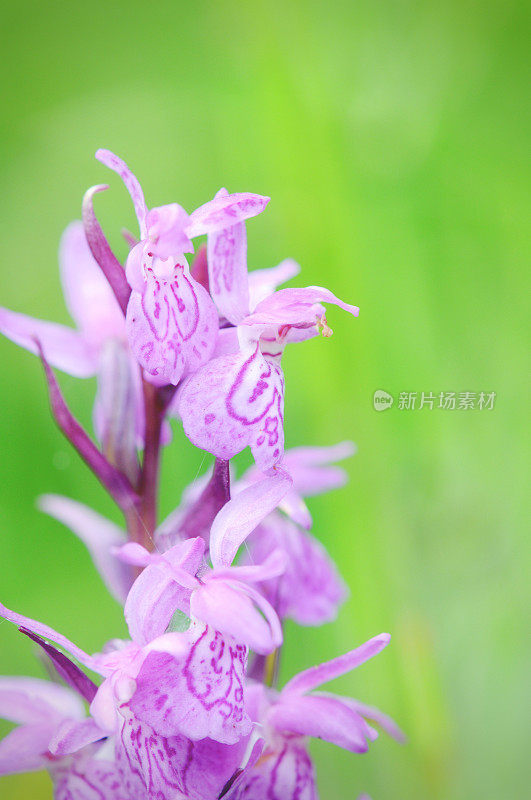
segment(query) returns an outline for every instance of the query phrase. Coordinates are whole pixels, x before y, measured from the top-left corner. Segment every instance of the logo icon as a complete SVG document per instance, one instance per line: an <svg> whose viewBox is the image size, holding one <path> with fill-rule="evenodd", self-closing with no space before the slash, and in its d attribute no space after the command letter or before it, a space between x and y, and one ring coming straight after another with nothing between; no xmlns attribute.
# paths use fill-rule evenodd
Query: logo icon
<svg viewBox="0 0 531 800"><path fill-rule="evenodd" d="M388 409L392 407L394 400L393 396L387 392L383 390L375 390L373 397L373 406L376 411L383 411Z"/></svg>

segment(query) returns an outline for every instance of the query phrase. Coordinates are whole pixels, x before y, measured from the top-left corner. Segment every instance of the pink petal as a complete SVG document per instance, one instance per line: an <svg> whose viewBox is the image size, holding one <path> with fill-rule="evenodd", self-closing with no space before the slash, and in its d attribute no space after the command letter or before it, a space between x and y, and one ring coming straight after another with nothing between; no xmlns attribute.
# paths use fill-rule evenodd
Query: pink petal
<svg viewBox="0 0 531 800"><path fill-rule="evenodd" d="M220 357L210 362L189 379L182 389L179 400L179 412L183 421L185 433L194 445L210 452L220 458L229 459L250 445L254 456L261 469L266 470L281 460L283 451L283 412L284 382L282 370L277 364L266 361L257 346L254 351Z"/></svg>
<svg viewBox="0 0 531 800"><path fill-rule="evenodd" d="M348 590L340 576L335 565L320 542L309 534L278 514L273 514L257 529L248 542L250 558L258 562L264 561L277 548L285 554L286 570L279 578L267 580L262 586L262 590L281 618L291 617L300 625L319 625L335 620L340 606L348 595Z"/></svg>
<svg viewBox="0 0 531 800"><path fill-rule="evenodd" d="M313 522L310 512L306 504L300 495L293 488L283 499L279 507L291 520L307 530L311 529Z"/></svg>
<svg viewBox="0 0 531 800"><path fill-rule="evenodd" d="M343 655L317 666L312 667L298 674L285 685L282 694L300 694L310 691L324 683L349 672L376 655L387 646L390 640L390 634L382 633L366 642L357 648Z"/></svg>
<svg viewBox="0 0 531 800"><path fill-rule="evenodd" d="M271 605L254 590L238 582L229 582L222 579L214 579L194 591L190 603L191 616L208 624L211 628L231 637L258 653L269 654L282 643L282 633L278 619Z"/></svg>
<svg viewBox="0 0 531 800"><path fill-rule="evenodd" d="M230 800L318 800L315 772L311 759L300 739L296 739L290 742L287 741L277 749L266 749L260 759L250 771L246 772L238 784L235 793L229 795Z"/></svg>
<svg viewBox="0 0 531 800"><path fill-rule="evenodd" d="M245 223L242 222L227 228L208 234L207 257L210 293L221 315L231 322L236 324L249 313L249 290L247 274L247 245ZM221 189L215 197L225 197L229 194L225 189Z"/></svg>
<svg viewBox="0 0 531 800"><path fill-rule="evenodd" d="M132 640L140 644L147 644L165 632L175 611L179 609L188 615L190 590L177 583L164 567L156 563L146 567L133 584L125 604L125 616ZM198 537L177 544L164 554L165 562L170 565L174 564L191 575L195 575L203 559L204 547L204 540Z"/></svg>
<svg viewBox="0 0 531 800"><path fill-rule="evenodd" d="M218 336L212 356L213 359L222 356L232 354L234 355L239 353L240 349L238 334L238 329L234 327L220 329L218 332Z"/></svg>
<svg viewBox="0 0 531 800"><path fill-rule="evenodd" d="M189 539L184 542L180 542L175 546L179 555L176 559L173 555L173 548L167 554L152 553L137 542L129 542L114 550L115 555L126 563L141 567L155 566L159 570L183 587L192 590L198 586L198 580L180 566L182 558L180 554L183 548L194 548L202 553L205 541L196 539Z"/></svg>
<svg viewBox="0 0 531 800"><path fill-rule="evenodd" d="M113 523L86 506L74 500L56 495L44 495L39 500L39 509L55 518L73 531L87 547L96 567L110 592L119 602L123 603L134 580L134 574L130 567L122 563L111 553L111 549L123 543L126 538L125 532Z"/></svg>
<svg viewBox="0 0 531 800"><path fill-rule="evenodd" d="M0 616L18 626L26 628L44 638L49 639L62 647L81 663L90 669L98 673L103 675L107 674L107 670L101 668L97 659L89 655L79 648L68 639L48 626L35 620L26 617L10 610L0 603Z"/></svg>
<svg viewBox="0 0 531 800"><path fill-rule="evenodd" d="M99 747L95 746L81 752L68 764L61 769L59 765L52 765L52 776L54 784L54 800L110 800L124 800L123 782L114 760L110 760L111 754L107 752L108 746L104 744ZM130 800L143 800L143 795L125 795Z"/></svg>
<svg viewBox="0 0 531 800"><path fill-rule="evenodd" d="M400 743L406 743L407 737L391 717L381 711L377 708L363 703L357 700L349 698L342 698L343 702L348 704L360 715L381 727L386 733Z"/></svg>
<svg viewBox="0 0 531 800"><path fill-rule="evenodd" d="M164 736L183 735L195 741L208 737L224 744L234 744L250 732L251 723L244 709L244 675L247 659L247 648L212 630L194 625L186 634L172 634L188 638L190 649L186 659L182 660L162 652L151 652L146 659L136 679L137 690L128 704L134 714L139 720L147 722L156 732Z"/></svg>
<svg viewBox="0 0 531 800"><path fill-rule="evenodd" d="M146 227L146 220L147 210L142 189L137 179L125 162L109 150L103 149L99 149L95 155L96 159L117 173L122 179L132 199L139 224L142 239L146 237L147 232Z"/></svg>
<svg viewBox="0 0 531 800"><path fill-rule="evenodd" d="M343 486L348 479L347 473L341 468L332 466L332 462L341 460L353 456L357 450L353 442L345 441L333 446L327 447L299 447L286 451L283 462L293 478L295 490L304 497L315 495Z"/></svg>
<svg viewBox="0 0 531 800"><path fill-rule="evenodd" d="M279 731L322 739L350 751L359 753L366 752L368 748L367 735L367 726L364 720L355 710L338 698L331 696L303 695L290 695L271 707L267 715L267 722Z"/></svg>
<svg viewBox="0 0 531 800"><path fill-rule="evenodd" d="M62 236L59 251L59 259L63 289L68 310L79 328L85 335L87 341L95 348L99 348L105 339L115 337L125 340L125 326L124 317L109 283L94 258L87 243L83 223L75 221L69 225Z"/></svg>
<svg viewBox="0 0 531 800"><path fill-rule="evenodd" d="M245 539L278 504L291 485L291 478L285 471L277 469L272 474L244 489L226 504L217 515L212 526L210 541L210 554L214 567L230 566L236 555L238 549Z"/></svg>
<svg viewBox="0 0 531 800"><path fill-rule="evenodd" d="M222 195L218 192L215 198L196 209L190 216L189 222L186 232L190 238L219 231L233 226L262 212L271 198L250 193L237 193Z"/></svg>
<svg viewBox="0 0 531 800"><path fill-rule="evenodd" d="M132 292L127 311L127 331L130 345L141 366L148 372L162 379L167 383L177 384L184 373L196 370L210 358L215 345L218 327L218 318L214 304L203 287L192 279L188 271L178 267L172 281L160 281L151 274L146 282L143 295L136 291Z"/></svg>
<svg viewBox="0 0 531 800"><path fill-rule="evenodd" d="M283 289L271 295L259 303L252 314L245 318L241 323L247 325L284 325L288 324L299 325L314 324L318 318L315 312L315 305L323 302L336 304L356 317L359 313L359 308L342 301L325 288L321 287L308 287L304 288L293 288Z"/></svg>
<svg viewBox="0 0 531 800"><path fill-rule="evenodd" d="M193 252L193 246L185 231L190 219L185 210L177 203L154 208L149 211L146 219L150 251L155 255L164 259L180 253Z"/></svg>
<svg viewBox="0 0 531 800"><path fill-rule="evenodd" d="M162 737L144 722L138 722L125 706L121 711L124 717L120 734L117 757L118 763L122 768L123 786L128 798L156 797L160 800L177 800L187 798L191 800L210 800L218 797L224 786L241 764L246 746L246 739L234 745L224 745L210 739L194 742L182 736ZM143 794L135 795L130 784L132 775L138 775L143 784Z"/></svg>
<svg viewBox="0 0 531 800"><path fill-rule="evenodd" d="M84 378L93 376L97 369L97 354L89 344L83 334L70 328L53 322L43 321L0 307L0 332L12 341L33 353L39 355L39 341L49 363L55 367L75 377Z"/></svg>
<svg viewBox="0 0 531 800"><path fill-rule="evenodd" d="M0 741L0 776L12 774L29 772L42 769L46 766L48 760L44 757L51 734L50 723L43 722L37 725L30 725L16 728Z"/></svg>
<svg viewBox="0 0 531 800"><path fill-rule="evenodd" d="M266 558L261 563L249 565L242 565L226 567L221 567L214 570L208 575L204 576L204 580L215 580L218 578L226 578L229 580L235 580L255 583L278 577L285 572L287 565L287 557L280 546L270 552Z"/></svg>
<svg viewBox="0 0 531 800"><path fill-rule="evenodd" d="M49 743L48 750L55 756L65 756L76 752L87 745L97 741L105 737L106 733L102 731L92 718L88 717L80 721L76 720L65 720L54 734Z"/></svg>
<svg viewBox="0 0 531 800"><path fill-rule="evenodd" d="M55 720L65 717L80 719L84 716L84 707L79 697L73 692L65 687L50 681L35 678L17 677L2 677L0 679L0 717L19 724L36 723Z"/></svg>
<svg viewBox="0 0 531 800"><path fill-rule="evenodd" d="M147 268L152 264L152 256L148 256L148 247L144 241L136 244L129 253L126 260L125 273L127 281L132 290L142 293L145 287L146 276Z"/></svg>
<svg viewBox="0 0 531 800"><path fill-rule="evenodd" d="M299 264L292 259L285 259L275 267L255 270L249 273L248 277L250 296L250 308L254 310L257 304L273 293L278 287L278 286L299 274L301 268Z"/></svg>

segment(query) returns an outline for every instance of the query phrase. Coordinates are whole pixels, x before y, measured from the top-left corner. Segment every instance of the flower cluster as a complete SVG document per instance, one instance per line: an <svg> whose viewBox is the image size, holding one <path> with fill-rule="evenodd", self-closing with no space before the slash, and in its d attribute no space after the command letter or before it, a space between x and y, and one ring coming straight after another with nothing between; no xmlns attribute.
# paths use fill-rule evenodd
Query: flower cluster
<svg viewBox="0 0 531 800"><path fill-rule="evenodd" d="M349 441L329 448L301 447L284 452L284 378L281 361L285 345L330 333L323 304L332 302L356 317L359 311L322 287L277 288L300 271L292 260L248 273L245 221L262 212L270 199L256 194L220 192L189 215L178 203L148 209L140 185L125 163L109 151L99 150L95 157L120 175L132 199L139 226L139 236L124 232L129 251L124 270L109 246L93 210L94 196L108 186L95 186L84 195L82 221L69 225L59 247L64 298L75 324L74 329L0 308L0 332L41 357L53 416L63 432L123 512L124 529L76 501L51 494L40 498L40 508L70 528L85 543L108 590L123 606L129 639L112 639L92 656L49 626L0 606L0 613L44 651L58 680L0 677L0 715L17 726L0 742L0 774L41 769L49 771L57 800L314 800L318 793L307 741L314 736L359 754L378 736L373 723L400 741L402 734L388 716L361 702L319 690L322 685L367 661L386 647L390 637L383 633L345 654L299 673L279 691L276 680L286 618L303 625L319 625L333 620L348 591L322 544L310 534L312 521L305 498L343 485L346 473L334 463L354 453ZM161 448L171 440L170 416L179 418L190 442L216 457L210 471L186 488L178 508L158 525L157 502ZM78 377L98 376L93 418L97 442L77 422L61 392L52 367ZM249 446L256 464L237 479L229 460ZM186 255L194 252L193 238L207 235L190 268Z"/></svg>

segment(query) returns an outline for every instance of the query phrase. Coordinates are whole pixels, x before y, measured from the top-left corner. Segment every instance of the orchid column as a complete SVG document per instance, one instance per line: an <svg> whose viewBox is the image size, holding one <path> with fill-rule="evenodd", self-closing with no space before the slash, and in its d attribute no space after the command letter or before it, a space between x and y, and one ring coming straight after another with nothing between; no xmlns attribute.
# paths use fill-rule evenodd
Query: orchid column
<svg viewBox="0 0 531 800"><path fill-rule="evenodd" d="M347 475L333 463L354 454L349 441L329 448L301 447L284 453L284 377L280 363L285 346L330 333L324 304L333 303L356 317L359 311L322 287L278 289L300 271L292 260L248 273L245 221L261 213L270 199L257 194L220 192L189 215L178 203L148 209L139 182L123 161L105 149L95 156L121 176L134 204L139 235L125 234L130 250L124 269L115 257L96 218L92 201L107 185L89 188L83 201L83 221L70 224L61 241L60 262L65 301L77 327L69 328L0 308L0 332L42 359L55 421L124 514L124 529L72 499L51 495L40 498L40 508L71 528L88 548L108 590L122 603L130 637L124 642L113 638L92 656L47 625L0 606L0 613L44 650L63 686L36 679L0 678L0 714L19 725L0 744L0 773L47 768L59 800L180 800L313 800L317 795L313 766L307 748L307 737L320 737L359 754L378 736L371 722L401 740L398 727L377 709L354 700L313 690L375 656L389 643L385 633L343 655L292 678L279 693L276 688L284 619L291 618L303 626L331 622L349 592L322 544L310 533L312 519L304 498L343 485ZM188 487L175 511L159 525L157 507L161 448L171 442L168 417L179 417L191 442L216 457L212 468ZM97 444L80 425L64 400L53 367L79 377L98 376L93 418ZM249 446L256 465L238 479L228 462ZM208 239L189 267L194 238L204 235Z"/></svg>

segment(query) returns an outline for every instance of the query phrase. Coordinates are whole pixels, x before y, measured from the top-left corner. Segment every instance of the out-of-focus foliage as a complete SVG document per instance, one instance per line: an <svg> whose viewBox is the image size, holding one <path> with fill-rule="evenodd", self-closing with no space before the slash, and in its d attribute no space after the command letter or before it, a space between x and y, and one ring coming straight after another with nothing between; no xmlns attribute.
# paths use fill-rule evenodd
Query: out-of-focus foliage
<svg viewBox="0 0 531 800"><path fill-rule="evenodd" d="M391 647L373 662L335 687L391 711L411 738L406 748L382 738L365 757L356 757L323 744L314 746L323 800L350 799L364 789L376 800L485 800L522 796L527 752L523 640L526 595L523 524L525 426L529 409L524 376L526 201L525 71L526 38L524 5L508 0L425 2L194 2L18 2L2 6L0 217L2 243L0 304L32 314L67 321L59 290L56 251L61 230L79 213L82 194L89 185L110 180L112 190L97 199L97 210L121 256L120 226L133 227L133 214L122 185L92 158L97 146L113 148L135 168L151 205L177 200L191 210L222 186L272 195L267 213L248 224L250 266L270 266L290 254L303 264L303 285L323 283L362 310L358 321L332 310L329 319L336 336L290 349L286 356L288 445L325 444L354 437L360 450L350 465L350 488L312 502L316 531L338 562L353 592L337 623L312 632L288 627L282 675L343 651L384 629L394 633ZM124 632L119 610L103 589L81 544L34 507L35 496L46 491L65 493L112 514L108 500L51 424L38 360L2 339L0 441L1 597L10 606L54 625L89 650ZM372 410L373 391L496 391L494 411ZM163 511L175 506L181 490L209 461L187 443L176 425L174 443L164 457ZM31 644L6 623L1 625L0 672L43 674ZM0 778L0 795L6 800L50 797L46 775ZM68 399L89 425L93 383L61 378Z"/></svg>

